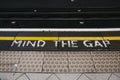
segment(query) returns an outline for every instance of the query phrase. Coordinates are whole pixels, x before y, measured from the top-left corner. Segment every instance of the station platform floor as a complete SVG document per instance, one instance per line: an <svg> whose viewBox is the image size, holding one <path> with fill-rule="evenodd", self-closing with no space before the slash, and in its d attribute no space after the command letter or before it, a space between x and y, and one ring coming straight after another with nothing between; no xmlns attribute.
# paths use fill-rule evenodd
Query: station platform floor
<svg viewBox="0 0 120 80"><path fill-rule="evenodd" d="M42 32L10 32L6 32L2 31L4 32L0 32L0 44L3 44L1 45L0 46L0 51L87 51L105 51L119 51L120 49L120 32L118 31L96 32L48 32L50 31L46 32L42 31Z"/></svg>
<svg viewBox="0 0 120 80"><path fill-rule="evenodd" d="M120 80L120 51L79 51L57 51L16 51L1 51L0 54L0 79L3 80L102 80Z"/></svg>
<svg viewBox="0 0 120 80"><path fill-rule="evenodd" d="M45 51L7 51L1 51L0 54L0 79L3 80L120 80L120 51L79 51L72 51L74 52L64 51L61 52L57 51L53 51L49 52Z"/></svg>
<svg viewBox="0 0 120 80"><path fill-rule="evenodd" d="M86 72L120 72L120 51L86 51L40 51L42 52L38 51L1 51L0 54L0 63L1 63L0 67L0 71L3 72L32 72L39 73L44 72L42 73L49 72L47 73L52 72L69 73Z"/></svg>
<svg viewBox="0 0 120 80"><path fill-rule="evenodd" d="M49 73L45 74L41 73L0 73L0 76L1 80L120 80L120 73Z"/></svg>
<svg viewBox="0 0 120 80"><path fill-rule="evenodd" d="M16 32L0 32L0 79L3 80L120 80L120 44L119 46L120 40L120 32L73 32L75 33L67 32ZM56 42L54 41L63 41L61 42Z"/></svg>

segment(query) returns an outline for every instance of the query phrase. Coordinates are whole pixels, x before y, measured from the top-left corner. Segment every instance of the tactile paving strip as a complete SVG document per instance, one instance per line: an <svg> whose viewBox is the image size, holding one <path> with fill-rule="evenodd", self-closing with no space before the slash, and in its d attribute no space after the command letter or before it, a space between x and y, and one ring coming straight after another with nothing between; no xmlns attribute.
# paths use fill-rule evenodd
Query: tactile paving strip
<svg viewBox="0 0 120 80"><path fill-rule="evenodd" d="M85 51L81 52L83 51L79 52L68 52L69 66L69 72L94 72L95 71L92 59L91 54L90 52Z"/></svg>
<svg viewBox="0 0 120 80"><path fill-rule="evenodd" d="M0 54L0 71L9 71L7 72L11 71L15 71L18 63L19 63L19 62L22 52L16 51L9 51L11 52L7 51L1 51Z"/></svg>
<svg viewBox="0 0 120 80"><path fill-rule="evenodd" d="M120 51L91 51L93 52L87 51L1 51L0 54L0 71L3 72L120 72Z"/></svg>
<svg viewBox="0 0 120 80"><path fill-rule="evenodd" d="M68 59L67 54L66 52L45 52L44 62L43 67L43 72L68 72L68 62L67 57Z"/></svg>
<svg viewBox="0 0 120 80"><path fill-rule="evenodd" d="M98 71L96 72L120 72L120 66L119 62L117 58L119 58L120 56L119 57L120 52L116 51L116 52L111 51L107 52L109 51L103 51L99 52L101 51L95 51L97 52L92 52L92 55L96 70Z"/></svg>
<svg viewBox="0 0 120 80"><path fill-rule="evenodd" d="M25 51L27 52L22 52L22 56L20 60L20 63L19 63L16 71L19 72L41 72L42 70L43 60L44 56L43 52L39 52L35 51L37 52L33 52Z"/></svg>

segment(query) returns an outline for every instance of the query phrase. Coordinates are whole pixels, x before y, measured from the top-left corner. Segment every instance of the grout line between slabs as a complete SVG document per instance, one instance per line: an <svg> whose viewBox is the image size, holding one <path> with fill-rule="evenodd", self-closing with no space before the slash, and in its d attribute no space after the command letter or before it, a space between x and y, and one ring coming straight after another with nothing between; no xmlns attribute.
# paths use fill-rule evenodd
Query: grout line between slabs
<svg viewBox="0 0 120 80"><path fill-rule="evenodd" d="M70 64L69 63L69 52L67 52L67 56L68 68L68 73L70 69L69 68Z"/></svg>
<svg viewBox="0 0 120 80"><path fill-rule="evenodd" d="M95 70L96 73L97 71L97 69L95 65L95 60L94 62L92 51L90 52L91 58L92 63L93 61L93 66Z"/></svg>
<svg viewBox="0 0 120 80"><path fill-rule="evenodd" d="M45 52L41 52L43 53L43 61L42 68L41 72L44 72L44 68L45 56Z"/></svg>

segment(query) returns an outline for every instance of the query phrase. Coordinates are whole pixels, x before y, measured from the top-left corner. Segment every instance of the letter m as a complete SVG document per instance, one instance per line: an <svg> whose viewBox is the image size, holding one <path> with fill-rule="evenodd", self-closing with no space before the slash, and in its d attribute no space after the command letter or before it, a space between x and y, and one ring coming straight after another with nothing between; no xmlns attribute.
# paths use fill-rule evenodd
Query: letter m
<svg viewBox="0 0 120 80"><path fill-rule="evenodd" d="M14 40L12 43L11 47L17 45L17 47L20 47L22 43L22 40L18 41Z"/></svg>

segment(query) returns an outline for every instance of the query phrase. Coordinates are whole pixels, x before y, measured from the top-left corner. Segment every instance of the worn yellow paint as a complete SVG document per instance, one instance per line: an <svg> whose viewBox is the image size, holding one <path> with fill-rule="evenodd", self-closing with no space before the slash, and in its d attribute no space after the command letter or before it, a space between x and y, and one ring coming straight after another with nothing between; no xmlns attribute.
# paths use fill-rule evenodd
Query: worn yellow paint
<svg viewBox="0 0 120 80"><path fill-rule="evenodd" d="M59 37L59 40L120 40L120 36L110 36L108 37Z"/></svg>
<svg viewBox="0 0 120 80"><path fill-rule="evenodd" d="M120 36L111 36L97 37L73 37L75 36L71 37L39 37L29 36L31 37L26 36L22 37L24 36L15 36L17 37L9 36L0 36L0 40L48 40L46 41L53 40L120 40Z"/></svg>
<svg viewBox="0 0 120 80"><path fill-rule="evenodd" d="M0 37L0 40L14 40L15 37L2 37L4 36Z"/></svg>
<svg viewBox="0 0 120 80"><path fill-rule="evenodd" d="M16 37L15 40L58 40L58 37Z"/></svg>

